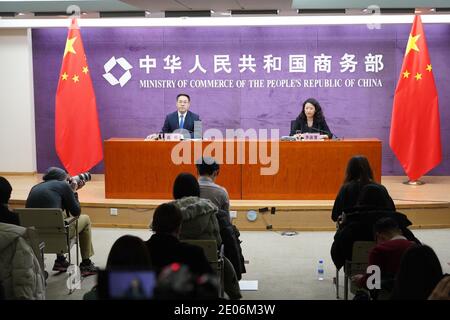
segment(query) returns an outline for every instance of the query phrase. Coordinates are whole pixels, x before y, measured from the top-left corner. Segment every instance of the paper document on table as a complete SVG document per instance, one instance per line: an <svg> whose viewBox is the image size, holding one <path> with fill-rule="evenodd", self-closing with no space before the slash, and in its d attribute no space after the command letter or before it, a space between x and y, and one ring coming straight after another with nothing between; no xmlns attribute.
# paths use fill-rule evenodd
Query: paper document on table
<svg viewBox="0 0 450 320"><path fill-rule="evenodd" d="M257 291L258 289L258 280L241 280L240 282L239 280L240 290L245 291Z"/></svg>

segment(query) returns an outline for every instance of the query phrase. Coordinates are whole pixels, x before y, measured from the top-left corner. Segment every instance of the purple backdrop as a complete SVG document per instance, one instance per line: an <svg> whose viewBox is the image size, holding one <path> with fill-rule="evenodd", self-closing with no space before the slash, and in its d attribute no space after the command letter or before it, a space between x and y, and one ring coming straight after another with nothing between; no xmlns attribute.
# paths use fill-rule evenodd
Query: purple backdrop
<svg viewBox="0 0 450 320"><path fill-rule="evenodd" d="M182 91L191 95L191 110L201 115L204 129L217 128L223 131L227 128L279 128L281 135L288 135L290 123L299 113L302 102L309 97L316 97L320 102L331 130L339 137L376 137L383 141L383 175L403 175L404 171L388 146L392 101L411 25L383 25L381 29L370 30L365 26L344 26L243 27L135 28L85 28L81 30L96 95L103 140L112 137L143 137L161 129L165 115L175 110L175 96ZM54 98L68 29L33 29L33 53L37 156L38 171L42 172L51 165L61 165L54 149ZM427 25L425 30L439 94L443 151L443 162L428 174L449 175L450 132L450 91L446 88L450 80L448 57L450 50L450 25ZM102 75L106 73L104 64L114 56L117 60L122 56L131 66L131 79L123 85L111 85ZM187 80L188 86L184 88L143 88L140 80L181 80ZM234 88L194 88L189 86L189 80L217 79L233 81ZM342 88L304 87L305 82L315 79L342 79ZM290 72L289 55L306 55L306 72ZM383 69L376 72L366 72L365 57L369 54L382 56ZM341 58L345 53L354 54L357 64L354 72L341 72ZM330 72L316 71L314 57L323 54L331 56ZM214 55L228 55L231 72L215 71ZM269 72L263 68L265 55L279 56L280 69ZM181 69L173 72L163 68L167 65L164 59L169 55L180 56ZM248 69L240 73L239 62L243 55L253 55L255 73ZM268 87L266 80L294 80L302 87ZM373 79L383 87L358 86L358 79ZM148 54L148 63L154 58L155 66L148 69L140 68L140 59L145 59ZM117 64L110 72L117 80L126 72ZM206 73L200 71L188 72L195 64L196 54ZM262 80L263 87L250 87L250 80ZM91 171L99 173L104 171L102 163ZM244 87L236 88L240 80L246 80ZM351 88L349 79L355 79L355 85ZM424 113L424 131L428 127ZM74 119L74 130L77 122L84 119Z"/></svg>

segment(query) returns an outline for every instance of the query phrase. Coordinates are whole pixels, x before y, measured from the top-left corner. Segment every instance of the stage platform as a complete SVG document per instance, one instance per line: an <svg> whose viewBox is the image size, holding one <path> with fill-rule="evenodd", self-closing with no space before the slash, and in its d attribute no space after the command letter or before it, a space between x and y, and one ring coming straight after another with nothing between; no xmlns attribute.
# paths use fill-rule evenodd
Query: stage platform
<svg viewBox="0 0 450 320"><path fill-rule="evenodd" d="M335 230L335 225L330 218L333 200L231 200L231 210L237 211L237 218L233 221L240 230L266 230L283 231L287 230L306 231L326 231ZM387 188L399 211L407 215L413 223L412 228L450 228L450 176L427 176L420 179L426 183L421 186L412 186L402 184L407 178L400 176L382 176L382 182ZM154 208L167 200L150 199L146 200L118 199L105 199L105 190L104 175L92 175L92 179L84 188L79 191L79 197L82 207L82 212L89 215L94 227L148 228L151 220ZM9 180L13 187L13 192L10 203L11 207L16 208L24 207L27 196L32 186L40 182L43 175L37 174L0 174ZM257 221L251 222L246 219L246 214L250 209L258 212ZM111 209L117 209L117 215L111 215ZM262 208L268 208L266 212L259 212Z"/></svg>

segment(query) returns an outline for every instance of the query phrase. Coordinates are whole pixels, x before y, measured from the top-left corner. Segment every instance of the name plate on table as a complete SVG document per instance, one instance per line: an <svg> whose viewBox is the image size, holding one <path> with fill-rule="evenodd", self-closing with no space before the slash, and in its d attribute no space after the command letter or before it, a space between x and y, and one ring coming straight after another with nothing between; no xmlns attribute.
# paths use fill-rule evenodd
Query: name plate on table
<svg viewBox="0 0 450 320"><path fill-rule="evenodd" d="M318 133L303 133L302 136L302 140L307 141L319 141L323 140L322 135L321 135Z"/></svg>
<svg viewBox="0 0 450 320"><path fill-rule="evenodd" d="M164 140L167 141L180 141L184 139L184 138L183 134L179 133L167 133L165 134L164 135Z"/></svg>

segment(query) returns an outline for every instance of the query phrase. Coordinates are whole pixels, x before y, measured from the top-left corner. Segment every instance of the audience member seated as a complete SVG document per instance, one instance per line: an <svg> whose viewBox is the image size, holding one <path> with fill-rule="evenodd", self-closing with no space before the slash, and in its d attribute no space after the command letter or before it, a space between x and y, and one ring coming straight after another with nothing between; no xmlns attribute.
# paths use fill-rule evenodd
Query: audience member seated
<svg viewBox="0 0 450 320"><path fill-rule="evenodd" d="M43 272L31 246L28 241L27 229L23 227L11 224L4 223L0 223L0 282L3 288L4 299L16 299L39 300L45 300L45 278Z"/></svg>
<svg viewBox="0 0 450 320"><path fill-rule="evenodd" d="M404 214L392 210L390 203L390 197L385 188L378 184L368 184L362 189L354 212L350 214L346 214L341 224L334 237L334 241L331 250L331 255L334 263L339 270L347 260L351 260L353 244L356 241L374 241L373 227L378 220L384 217L389 217L395 220L403 234L407 239L420 244L420 241L416 239L414 235L407 227L412 224Z"/></svg>
<svg viewBox="0 0 450 320"><path fill-rule="evenodd" d="M0 223L7 223L11 224L20 225L18 216L13 212L9 210L8 205L9 200L12 192L12 188L10 184L7 179L1 176L0 177Z"/></svg>
<svg viewBox="0 0 450 320"><path fill-rule="evenodd" d="M81 209L77 191L85 185L83 181L78 182L73 180L63 169L55 167L50 167L47 172L43 177L43 181L32 188L28 196L26 203L26 208L60 208L66 211L66 215L78 216L78 229L81 255L83 260L80 264L80 269L82 276L89 276L97 273L98 270L89 258L95 253L92 244L91 223L88 215L81 214ZM69 264L64 255L58 255L53 267L53 271L66 272ZM69 231L72 236L75 231L74 224Z"/></svg>
<svg viewBox="0 0 450 320"><path fill-rule="evenodd" d="M173 195L176 200L173 203L179 207L182 213L183 219L181 231L180 235L180 239L193 240L216 240L218 247L222 244L222 239L220 233L220 229L217 218L218 212L218 208L210 200L200 198L200 187L195 177L188 173L180 173L174 181ZM232 264L228 258L224 256L224 290L231 299L240 299L241 295L238 281L236 273Z"/></svg>
<svg viewBox="0 0 450 320"><path fill-rule="evenodd" d="M217 245L220 246L222 242L217 217L218 208L209 200L200 198L200 188L196 179L192 174L186 173L180 173L175 180L173 188L174 203L181 211L183 219L181 231L180 235L180 239L191 239L195 240L204 239L213 239L217 241Z"/></svg>
<svg viewBox="0 0 450 320"><path fill-rule="evenodd" d="M334 203L332 211L332 220L337 221L341 219L342 214L353 212L361 190L366 185L375 183L373 176L373 173L367 158L359 155L351 158L347 165L344 183L340 189ZM389 197L389 203L386 208L395 211L395 206L391 198Z"/></svg>
<svg viewBox="0 0 450 320"><path fill-rule="evenodd" d="M214 273L202 249L196 246L190 245L179 241L179 237L182 223L182 214L179 208L173 203L165 203L157 207L154 212L151 227L154 233L146 243L147 248L149 252L153 268L159 274L164 267L174 262L187 265L192 273L198 276L207 273Z"/></svg>
<svg viewBox="0 0 450 320"><path fill-rule="evenodd" d="M108 256L106 267L107 270L151 270L152 266L150 256L145 242L138 237L130 235L124 235L116 240L111 249Z"/></svg>
<svg viewBox="0 0 450 320"><path fill-rule="evenodd" d="M411 248L406 251L402 259L395 283L392 299L395 300L426 300L432 293L434 289L443 277L443 273L440 261L439 260L433 249L425 245L419 245Z"/></svg>
<svg viewBox="0 0 450 320"><path fill-rule="evenodd" d="M196 165L198 174L199 176L198 181L200 188L200 198L208 199L216 205L220 209L225 211L229 211L230 206L228 193L225 188L215 183L215 181L219 174L220 170L220 166L214 159L209 157L204 157L206 158L202 158L202 162Z"/></svg>
<svg viewBox="0 0 450 320"><path fill-rule="evenodd" d="M152 268L150 257L147 247L144 241L138 237L130 235L124 235L115 241L109 253L106 266L106 270L121 270L130 271L151 270ZM83 296L83 300L97 300L98 298L97 286L94 286L91 290Z"/></svg>
<svg viewBox="0 0 450 320"><path fill-rule="evenodd" d="M428 300L450 300L450 275L445 275L437 285L431 294L428 298Z"/></svg>
<svg viewBox="0 0 450 320"><path fill-rule="evenodd" d="M381 272L381 288L386 292L391 292L393 288L394 280L400 266L401 259L406 250L416 244L413 242L408 240L404 237L395 220L389 217L385 217L377 221L374 226L374 236L377 244L370 252L368 265L375 265L379 267ZM367 288L366 283L369 276L368 274L360 274L352 277L352 279L360 288Z"/></svg>
<svg viewBox="0 0 450 320"><path fill-rule="evenodd" d="M217 216L221 236L224 246L224 254L230 261L232 263L239 281L242 277L242 273L246 272L242 250L239 239L240 233L236 226L231 223L229 208L230 207L228 194L225 188L215 183L220 171L220 165L212 158L207 157L202 158L202 162L196 165L199 176L198 181L200 188L200 198L207 199L216 205L219 209Z"/></svg>
<svg viewBox="0 0 450 320"><path fill-rule="evenodd" d="M219 284L217 276L210 274L204 274L201 276L197 276L192 273L186 265L177 263L173 263L163 268L159 276L157 285L154 292L155 293L154 300L189 300L198 299L203 300L216 299L218 298Z"/></svg>

